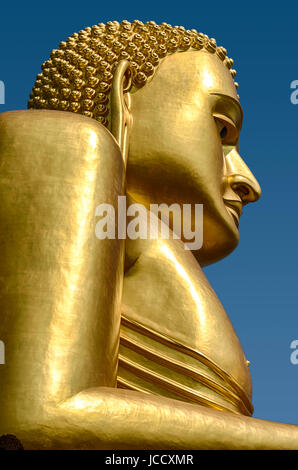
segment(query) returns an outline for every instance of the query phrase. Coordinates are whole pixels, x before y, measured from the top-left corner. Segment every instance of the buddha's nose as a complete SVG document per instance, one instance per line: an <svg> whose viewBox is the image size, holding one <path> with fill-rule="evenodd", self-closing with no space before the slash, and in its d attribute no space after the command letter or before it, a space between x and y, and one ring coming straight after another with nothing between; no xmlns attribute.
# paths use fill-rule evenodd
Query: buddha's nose
<svg viewBox="0 0 298 470"><path fill-rule="evenodd" d="M226 171L225 178L226 176L228 184L232 189L241 199L243 205L248 203L257 201L261 195L261 190L260 186L258 182L252 173L239 154L236 148L234 146L230 151L226 153L225 161Z"/></svg>

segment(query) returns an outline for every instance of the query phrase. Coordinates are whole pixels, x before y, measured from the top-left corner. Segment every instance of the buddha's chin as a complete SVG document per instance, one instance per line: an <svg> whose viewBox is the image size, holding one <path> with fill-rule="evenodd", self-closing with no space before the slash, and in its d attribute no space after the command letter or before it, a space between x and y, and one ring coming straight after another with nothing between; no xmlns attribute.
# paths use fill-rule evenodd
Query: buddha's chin
<svg viewBox="0 0 298 470"><path fill-rule="evenodd" d="M206 266L216 262L224 258L230 254L237 246L239 242L239 232L236 223L232 220L230 224L225 225L220 232L216 232L211 236L204 237L203 243L202 247L198 250L192 252L195 257L201 266Z"/></svg>

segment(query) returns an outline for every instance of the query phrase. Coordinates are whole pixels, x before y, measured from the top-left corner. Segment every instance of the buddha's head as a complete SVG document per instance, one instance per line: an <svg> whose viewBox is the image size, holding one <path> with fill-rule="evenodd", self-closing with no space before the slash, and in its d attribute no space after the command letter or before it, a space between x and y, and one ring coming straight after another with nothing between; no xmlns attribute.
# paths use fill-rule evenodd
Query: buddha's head
<svg viewBox="0 0 298 470"><path fill-rule="evenodd" d="M116 22L100 24L74 35L52 52L51 59L43 65L43 73L38 75L29 104L29 108L41 108L77 112L97 120L109 129L117 140L127 164L127 191L135 200L148 206L152 203L204 204L204 232L202 248L194 253L201 264L208 264L226 256L237 246L239 238L238 226L243 206L258 199L260 195L259 184L238 153L242 114L234 80L236 72L232 68L233 60L226 57L226 49L216 46L215 40L195 31L163 24L159 26L152 22L144 24L138 21L131 23L125 21L120 24Z"/></svg>

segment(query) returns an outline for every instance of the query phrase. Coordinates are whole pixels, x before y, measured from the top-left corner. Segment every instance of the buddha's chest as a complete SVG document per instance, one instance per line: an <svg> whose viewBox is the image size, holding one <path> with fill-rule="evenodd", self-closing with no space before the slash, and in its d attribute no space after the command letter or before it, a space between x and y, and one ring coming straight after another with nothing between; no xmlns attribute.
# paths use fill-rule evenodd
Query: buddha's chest
<svg viewBox="0 0 298 470"><path fill-rule="evenodd" d="M236 334L226 313L192 254L182 249L179 243L158 240L143 251L133 266L127 273L124 280L118 382L118 386L138 389L179 399L196 402L220 409L248 414L252 414L251 400L251 380L246 359Z"/></svg>

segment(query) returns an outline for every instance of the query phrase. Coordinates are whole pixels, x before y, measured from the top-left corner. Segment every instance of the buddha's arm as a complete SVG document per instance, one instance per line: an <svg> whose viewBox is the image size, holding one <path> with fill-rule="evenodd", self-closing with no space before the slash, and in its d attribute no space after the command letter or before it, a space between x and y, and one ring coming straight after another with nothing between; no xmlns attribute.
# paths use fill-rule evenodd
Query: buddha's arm
<svg viewBox="0 0 298 470"><path fill-rule="evenodd" d="M29 414L33 420L39 418L46 404L60 402L89 387L116 385L124 254L124 240L110 239L96 239L95 228L98 221L96 210L99 204L110 204L116 208L119 195L124 194L124 166L119 148L111 134L96 121L70 113L36 110L9 112L0 115L0 294L0 339L5 345L5 365L0 365L0 411L2 430L18 415L21 421Z"/></svg>
<svg viewBox="0 0 298 470"><path fill-rule="evenodd" d="M49 411L44 421L24 423L16 429L12 427L7 432L15 433L27 449L33 448L76 449L207 449L283 449L298 450L298 426L265 421L210 409L200 406L169 399L126 390L107 388L98 388L82 392Z"/></svg>
<svg viewBox="0 0 298 470"><path fill-rule="evenodd" d="M213 410L197 405L188 404L174 400L145 395L134 392L119 390L102 389L87 391L62 404L58 413L62 412L63 420L69 430L74 429L82 419L80 415L80 407L85 405L85 419L89 419L85 430L86 444L92 435L101 447L138 448L231 449L298 449L298 426L270 422ZM100 427L99 433L96 437L96 427Z"/></svg>

